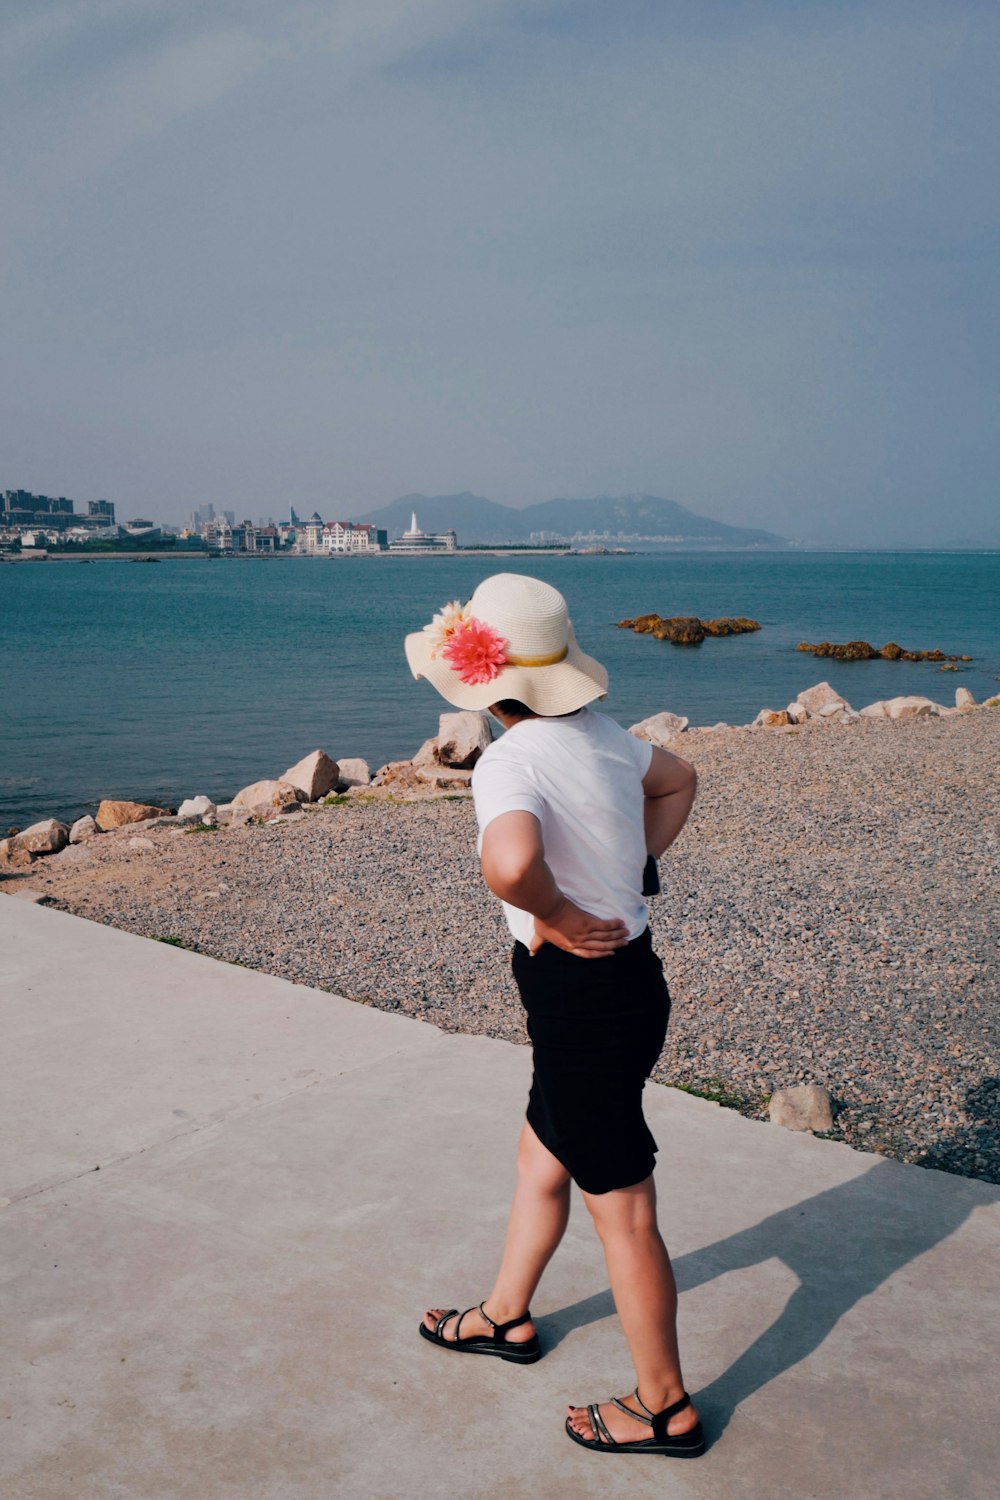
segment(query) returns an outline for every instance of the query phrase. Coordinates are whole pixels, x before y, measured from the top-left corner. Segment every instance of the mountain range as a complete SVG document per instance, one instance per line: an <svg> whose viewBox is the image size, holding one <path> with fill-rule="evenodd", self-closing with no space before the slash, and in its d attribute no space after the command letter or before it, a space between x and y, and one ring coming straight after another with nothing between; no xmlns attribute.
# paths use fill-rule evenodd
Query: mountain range
<svg viewBox="0 0 1000 1500"><path fill-rule="evenodd" d="M460 546L523 543L540 540L613 545L648 543L669 547L782 549L789 545L785 538L764 530L732 526L695 513L676 502L651 495L587 498L557 498L516 509L468 492L443 496L408 494L357 519L386 528L392 538L408 529L414 511L421 529L431 533L454 529Z"/></svg>

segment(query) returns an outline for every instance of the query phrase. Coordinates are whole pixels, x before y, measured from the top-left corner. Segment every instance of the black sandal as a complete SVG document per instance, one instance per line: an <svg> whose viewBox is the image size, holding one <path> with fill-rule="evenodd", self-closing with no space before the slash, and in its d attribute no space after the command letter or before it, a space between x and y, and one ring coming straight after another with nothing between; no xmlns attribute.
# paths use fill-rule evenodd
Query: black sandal
<svg viewBox="0 0 1000 1500"><path fill-rule="evenodd" d="M669 1419L692 1404L687 1392L680 1399L659 1413L652 1413L642 1401L636 1388L634 1395L645 1416L634 1411L616 1397L610 1398L611 1404L637 1421L653 1427L652 1439L630 1442L618 1442L612 1436L596 1404L588 1405L587 1410L594 1438L590 1439L583 1438L573 1429L567 1417L566 1430L573 1441L593 1451L625 1453L642 1453L684 1457L697 1457L705 1451L704 1435L700 1421L688 1432L675 1435L668 1434L667 1427Z"/></svg>
<svg viewBox="0 0 1000 1500"><path fill-rule="evenodd" d="M460 1313L455 1309L451 1309L439 1318L432 1332L422 1321L417 1327L422 1338L452 1351L498 1356L506 1361L525 1364L533 1363L542 1357L537 1334L522 1342L510 1342L505 1337L507 1332L530 1321L530 1312L498 1325L484 1312L484 1305L480 1302L478 1310L492 1330L492 1334L460 1337L461 1324L464 1317L475 1309L471 1307ZM454 1339L446 1339L443 1333L444 1325L454 1316L458 1317Z"/></svg>

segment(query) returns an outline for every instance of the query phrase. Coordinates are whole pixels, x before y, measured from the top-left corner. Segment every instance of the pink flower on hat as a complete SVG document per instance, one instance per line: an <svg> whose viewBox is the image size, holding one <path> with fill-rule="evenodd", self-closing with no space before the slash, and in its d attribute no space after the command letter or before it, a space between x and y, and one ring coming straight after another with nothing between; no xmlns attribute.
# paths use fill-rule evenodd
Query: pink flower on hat
<svg viewBox="0 0 1000 1500"><path fill-rule="evenodd" d="M469 618L454 630L441 650L441 654L466 684L471 685L490 682L498 676L500 671L507 663L507 641L490 625L475 618Z"/></svg>

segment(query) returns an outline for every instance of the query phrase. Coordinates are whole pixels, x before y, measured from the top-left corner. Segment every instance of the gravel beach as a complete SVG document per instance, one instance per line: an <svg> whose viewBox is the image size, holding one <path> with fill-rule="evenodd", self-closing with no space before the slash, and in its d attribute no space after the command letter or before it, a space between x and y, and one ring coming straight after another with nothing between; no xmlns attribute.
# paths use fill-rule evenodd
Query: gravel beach
<svg viewBox="0 0 1000 1500"><path fill-rule="evenodd" d="M998 981L1000 710L981 710L956 717L687 732L673 744L700 773L699 801L682 837L661 863L663 894L651 903L654 936L675 1004L667 1041L655 1077L766 1118L766 1097L777 1087L809 1080L824 1084L835 1098L835 1135L858 1147L1000 1183L1000 987ZM519 1001L509 971L510 941L498 907L478 875L472 802L464 796L412 803L356 797L261 826L190 832L176 826L126 828L66 849L0 881L0 890L26 884L83 916L433 1022L445 1029L525 1041ZM136 833L154 847L131 848Z"/></svg>

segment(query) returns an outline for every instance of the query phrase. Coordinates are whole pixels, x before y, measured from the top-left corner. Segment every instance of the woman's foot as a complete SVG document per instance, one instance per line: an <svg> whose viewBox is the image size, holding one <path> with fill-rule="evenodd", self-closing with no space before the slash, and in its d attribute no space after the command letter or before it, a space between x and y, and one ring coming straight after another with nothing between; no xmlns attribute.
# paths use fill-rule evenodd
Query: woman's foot
<svg viewBox="0 0 1000 1500"><path fill-rule="evenodd" d="M462 1316L460 1334L462 1339L479 1336L492 1338L493 1328L491 1324L476 1306ZM504 1341L513 1344L526 1342L536 1336L535 1324L529 1321L506 1332ZM519 1315L517 1311L495 1310L488 1300L482 1305L494 1324L500 1325ZM448 1308L433 1308L424 1313L423 1324L431 1333L435 1332L439 1320L448 1312ZM454 1342L458 1332L459 1313L454 1313L443 1326L440 1336L447 1342Z"/></svg>
<svg viewBox="0 0 1000 1500"><path fill-rule="evenodd" d="M615 1443L630 1443L653 1439L653 1427L634 1394L621 1398L622 1403L643 1420L639 1421L620 1412L611 1401L598 1405L598 1413ZM568 1424L578 1436L588 1442L601 1440L601 1436L593 1430L587 1406L580 1407L568 1406ZM698 1412L692 1403L668 1420L667 1431L670 1437L678 1437L693 1430L699 1423ZM666 1399L657 1407L648 1410L665 1410L671 1403Z"/></svg>

